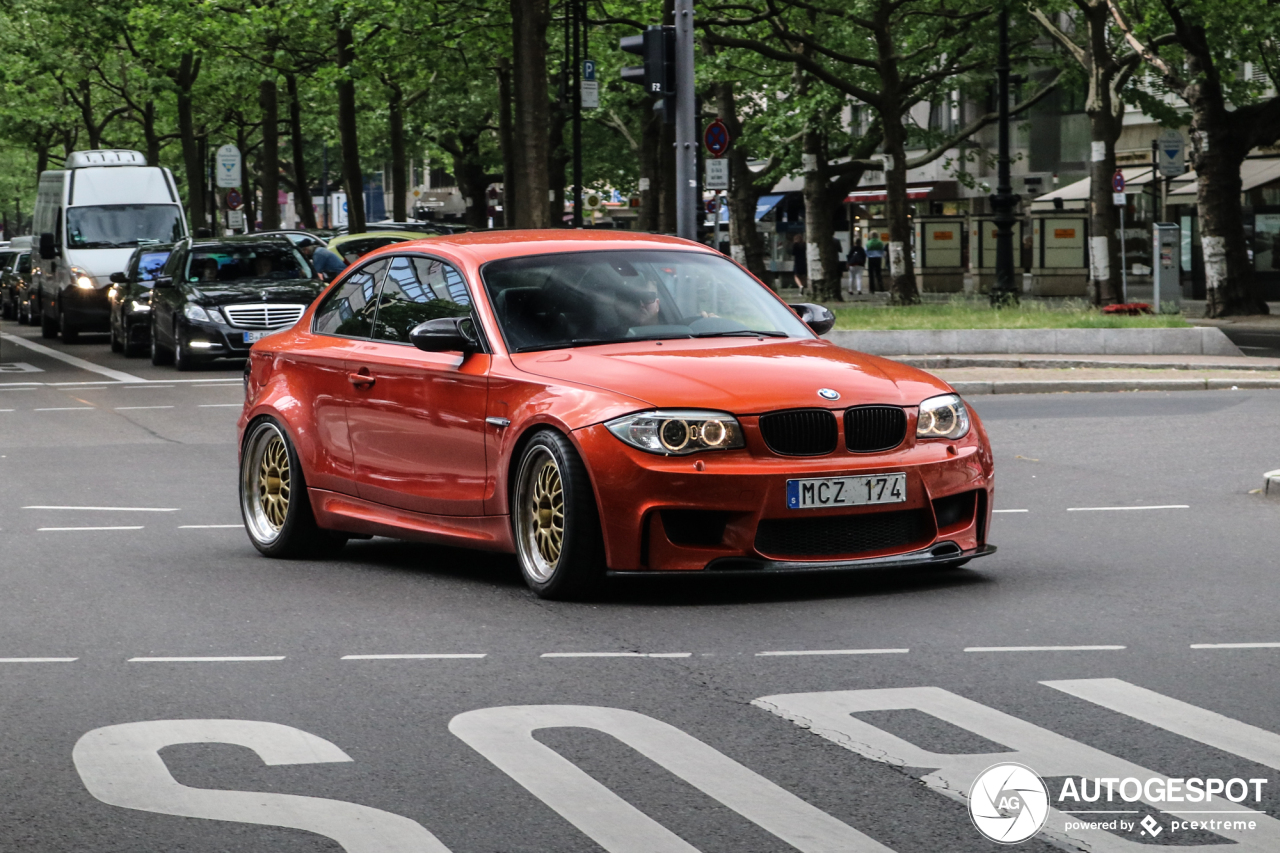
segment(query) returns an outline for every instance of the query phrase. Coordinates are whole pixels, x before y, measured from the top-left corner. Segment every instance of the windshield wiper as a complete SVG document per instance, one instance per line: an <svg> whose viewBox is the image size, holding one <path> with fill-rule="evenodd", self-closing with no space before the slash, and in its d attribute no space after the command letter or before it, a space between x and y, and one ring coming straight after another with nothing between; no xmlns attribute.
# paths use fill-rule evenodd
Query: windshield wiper
<svg viewBox="0 0 1280 853"><path fill-rule="evenodd" d="M645 341L677 339L690 335L681 335L665 334L660 337L648 337L639 335L623 337L601 338L576 338L572 340L520 348L515 352L531 352L574 347L622 343L636 343Z"/></svg>
<svg viewBox="0 0 1280 853"><path fill-rule="evenodd" d="M742 329L738 330L730 330L714 332L694 333L691 337L698 338L721 337L726 336L781 337L785 338L790 336L785 332L772 330L757 330Z"/></svg>

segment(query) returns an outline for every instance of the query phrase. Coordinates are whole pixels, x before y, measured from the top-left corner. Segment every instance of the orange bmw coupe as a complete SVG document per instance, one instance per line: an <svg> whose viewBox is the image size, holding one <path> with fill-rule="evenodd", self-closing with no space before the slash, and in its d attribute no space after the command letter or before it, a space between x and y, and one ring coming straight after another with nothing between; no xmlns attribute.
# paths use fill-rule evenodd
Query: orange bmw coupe
<svg viewBox="0 0 1280 853"><path fill-rule="evenodd" d="M673 238L616 232L548 230L459 234L396 244L363 257L315 301L295 326L255 343L245 368L246 398L240 421L239 503L249 537L263 555L283 557L328 553L352 538L383 536L514 553L527 583L539 597L581 596L605 575L790 572L920 566L953 567L996 550L986 540L992 503L993 459L982 423L947 383L917 369L844 349L820 338L834 320L821 305L788 305L741 267L705 246Z"/></svg>

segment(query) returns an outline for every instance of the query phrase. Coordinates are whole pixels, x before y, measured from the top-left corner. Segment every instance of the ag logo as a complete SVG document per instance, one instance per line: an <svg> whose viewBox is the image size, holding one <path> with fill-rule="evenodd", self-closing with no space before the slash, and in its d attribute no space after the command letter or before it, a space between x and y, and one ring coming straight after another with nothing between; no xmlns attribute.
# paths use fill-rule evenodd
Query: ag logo
<svg viewBox="0 0 1280 853"><path fill-rule="evenodd" d="M1006 844L1016 844L1031 838L1041 829L1048 817L1049 797L1045 784L1035 772L1022 764L1002 763L990 767L978 776L971 789L969 799L969 812L975 826L987 839Z"/></svg>

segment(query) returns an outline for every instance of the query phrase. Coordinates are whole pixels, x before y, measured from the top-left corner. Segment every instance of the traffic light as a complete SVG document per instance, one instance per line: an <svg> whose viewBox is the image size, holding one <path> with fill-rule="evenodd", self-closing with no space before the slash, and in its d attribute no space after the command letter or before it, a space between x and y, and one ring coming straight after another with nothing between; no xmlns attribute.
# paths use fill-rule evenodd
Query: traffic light
<svg viewBox="0 0 1280 853"><path fill-rule="evenodd" d="M661 99L654 109L663 109L665 121L674 121L673 111L669 106L675 95L675 26L650 26L642 34L620 38L620 47L623 51L643 56L644 65L625 67L621 70L621 77L625 81L643 85L647 95Z"/></svg>

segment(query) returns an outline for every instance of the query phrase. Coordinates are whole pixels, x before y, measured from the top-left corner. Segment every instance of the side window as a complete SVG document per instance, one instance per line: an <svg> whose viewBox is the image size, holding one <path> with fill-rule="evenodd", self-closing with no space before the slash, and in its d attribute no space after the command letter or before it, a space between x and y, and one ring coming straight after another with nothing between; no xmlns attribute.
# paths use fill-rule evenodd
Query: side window
<svg viewBox="0 0 1280 853"><path fill-rule="evenodd" d="M18 272L23 275L29 275L31 272L31 257L29 253L23 253L18 261L17 268Z"/></svg>
<svg viewBox="0 0 1280 853"><path fill-rule="evenodd" d="M409 334L413 328L424 321L444 317L468 316L471 311L470 299L462 277L453 267L438 260L419 256L397 256L392 261L380 293L372 337L382 340L409 343Z"/></svg>
<svg viewBox="0 0 1280 853"><path fill-rule="evenodd" d="M373 327L373 319L376 312L375 294L388 264L388 260L382 259L355 270L339 285L330 291L316 312L312 330L318 333L348 337L369 337Z"/></svg>
<svg viewBox="0 0 1280 853"><path fill-rule="evenodd" d="M179 277L179 271L185 263L185 251L174 251L170 256L163 269L162 274L170 277L177 281Z"/></svg>

